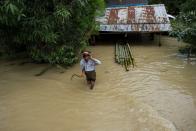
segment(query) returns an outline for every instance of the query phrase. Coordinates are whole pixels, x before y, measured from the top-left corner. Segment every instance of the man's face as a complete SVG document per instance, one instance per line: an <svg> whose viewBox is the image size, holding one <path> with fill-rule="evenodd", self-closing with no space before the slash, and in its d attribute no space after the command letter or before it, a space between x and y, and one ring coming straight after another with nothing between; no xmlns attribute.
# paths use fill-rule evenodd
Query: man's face
<svg viewBox="0 0 196 131"><path fill-rule="evenodd" d="M90 55L84 55L84 57L82 57L86 60L89 60L90 59Z"/></svg>

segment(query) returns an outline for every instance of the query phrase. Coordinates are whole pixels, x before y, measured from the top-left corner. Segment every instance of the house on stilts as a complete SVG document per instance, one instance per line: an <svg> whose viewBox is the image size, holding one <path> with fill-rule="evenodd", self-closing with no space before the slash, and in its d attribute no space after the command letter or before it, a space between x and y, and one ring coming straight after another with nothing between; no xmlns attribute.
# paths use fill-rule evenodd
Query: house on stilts
<svg viewBox="0 0 196 131"><path fill-rule="evenodd" d="M99 30L100 34L123 34L121 33L128 34L149 34L153 35L158 33L167 32L171 30L171 26L169 18L164 5L162 4L148 5L148 0L107 0L106 3L106 8L103 16L99 17L96 18L96 20L100 25Z"/></svg>

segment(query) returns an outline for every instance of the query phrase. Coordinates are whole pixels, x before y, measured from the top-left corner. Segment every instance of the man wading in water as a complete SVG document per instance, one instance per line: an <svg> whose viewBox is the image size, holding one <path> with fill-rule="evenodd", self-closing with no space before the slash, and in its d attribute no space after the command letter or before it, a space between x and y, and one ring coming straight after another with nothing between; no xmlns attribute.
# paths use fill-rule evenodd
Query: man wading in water
<svg viewBox="0 0 196 131"><path fill-rule="evenodd" d="M95 66L100 64L102 63L98 60L92 57L91 53L89 52L83 52L83 58L80 62L81 67L82 71L82 75L80 76L84 76L85 73L86 77L87 83L90 87L90 89L93 89L95 84L96 78Z"/></svg>

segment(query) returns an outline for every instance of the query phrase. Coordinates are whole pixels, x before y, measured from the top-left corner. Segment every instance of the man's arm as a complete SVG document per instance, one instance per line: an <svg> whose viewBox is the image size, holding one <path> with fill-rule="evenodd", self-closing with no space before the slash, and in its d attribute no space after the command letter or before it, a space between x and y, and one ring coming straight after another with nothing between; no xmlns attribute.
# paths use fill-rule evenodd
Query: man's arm
<svg viewBox="0 0 196 131"><path fill-rule="evenodd" d="M82 70L81 75L83 78L85 73L85 68L83 60L81 60L80 62L81 72Z"/></svg>
<svg viewBox="0 0 196 131"><path fill-rule="evenodd" d="M101 61L92 57L91 56L91 60L95 62L95 64L100 65L101 63Z"/></svg>

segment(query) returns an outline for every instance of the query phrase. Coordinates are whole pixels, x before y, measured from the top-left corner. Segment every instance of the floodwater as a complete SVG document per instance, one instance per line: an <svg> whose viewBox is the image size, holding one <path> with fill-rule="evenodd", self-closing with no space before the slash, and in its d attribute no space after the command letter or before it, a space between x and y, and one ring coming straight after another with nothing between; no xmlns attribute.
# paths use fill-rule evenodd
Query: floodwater
<svg viewBox="0 0 196 131"><path fill-rule="evenodd" d="M60 74L58 69L54 68L50 70L43 75L39 77L34 76L47 66L45 65L28 64L22 65L18 65L19 61L0 61L0 131L176 131L196 131L196 65L195 61L187 62L186 58L178 54L177 50L179 45L175 40L164 36L162 39L163 46L159 47L155 44L150 43L146 44L137 44L133 45L133 52L136 62L136 67L127 72L119 65L114 63L114 46L107 44L98 45L89 48L95 54L93 55L102 61L102 65L97 67L97 78L96 85L94 90L89 90L83 78L74 78L71 82L70 78L73 73L80 73L79 63Z"/></svg>

